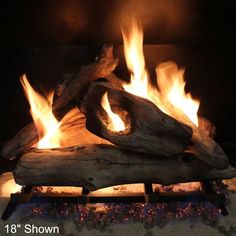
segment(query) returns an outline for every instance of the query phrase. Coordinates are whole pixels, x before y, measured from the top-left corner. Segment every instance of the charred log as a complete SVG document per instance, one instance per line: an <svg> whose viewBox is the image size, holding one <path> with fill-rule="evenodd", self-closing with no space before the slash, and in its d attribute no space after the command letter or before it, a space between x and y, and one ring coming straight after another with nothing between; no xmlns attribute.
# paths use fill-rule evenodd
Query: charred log
<svg viewBox="0 0 236 236"><path fill-rule="evenodd" d="M177 121L164 113L150 101L136 96L119 89L114 88L108 83L101 82L92 84L84 99L81 109L81 111L85 113L87 119L86 124L87 129L93 133L113 143L122 148L143 153L165 156L174 156L183 152L190 143L192 134L191 128ZM124 122L128 128L123 132L114 132L108 129L108 126L106 125L107 115L101 105L101 99L105 92L108 92L109 100L114 111L120 114L125 112L127 118Z"/></svg>
<svg viewBox="0 0 236 236"><path fill-rule="evenodd" d="M197 158L209 165L216 168L223 169L227 168L229 163L225 153L219 145L211 138L207 135L213 136L215 131L214 126L206 120L201 120L200 125L201 129L197 128L191 121L187 120L185 114L177 113L179 119L182 123L164 113L156 106L151 102L145 99L133 95L121 90L112 87L107 83L93 83L85 97L81 110L85 113L87 119L86 124L87 128L92 132L101 137L108 140L113 143L122 148L150 154L159 155L172 156L183 152L187 146L194 152ZM109 130L102 120L104 119L104 111L101 105L101 97L108 90L109 100L114 110L114 112L118 110L118 115L121 111L125 111L129 114L131 127L127 133L113 132ZM188 122L189 126L183 124Z"/></svg>
<svg viewBox="0 0 236 236"><path fill-rule="evenodd" d="M206 163L213 167L222 169L227 168L228 162L226 155L219 145L210 137L208 132L206 132L206 126L204 130L200 129L189 119L187 115L185 115L183 111L179 109L179 110L175 107L166 99L168 91L166 84L170 77L172 72L178 73L178 69L176 65L172 63L166 62L168 63L163 63L159 65L156 69L157 76L162 76L163 80L157 80L158 86L160 88L163 99L165 102L165 107L170 115L179 121L182 122L192 128L193 132L192 140L193 144L191 148L195 152L197 157ZM211 126L212 134L214 136L214 130ZM200 127L202 123L200 120Z"/></svg>
<svg viewBox="0 0 236 236"><path fill-rule="evenodd" d="M170 111L171 116L192 128L193 133L192 138L192 145L188 147L190 148L192 152L194 152L197 157L205 163L211 166L216 168L223 169L227 168L227 167L229 163L227 156L224 152L223 150L217 142L213 140L213 138L215 134L215 128L213 124L206 120L207 119L203 120L200 117L199 123L199 127L196 126L184 113L179 110L174 109L172 105L166 101L166 105L168 105L168 111Z"/></svg>
<svg viewBox="0 0 236 236"><path fill-rule="evenodd" d="M70 75L66 76L64 81L57 86L57 90L56 94L59 96L54 100L53 109L54 113L59 120L73 107L79 104L83 96L87 90L91 82L97 79L102 78L106 78L111 81L115 85L122 84L117 77L113 74L111 75L112 71L115 69L118 64L118 58L113 57L113 46L109 45L105 45L102 50L101 54L97 57L95 62L85 66L82 66L78 74L74 75Z"/></svg>
<svg viewBox="0 0 236 236"><path fill-rule="evenodd" d="M21 185L38 186L56 186L60 185L67 186L82 186L89 190L95 190L101 188L122 184L137 183L143 182L148 183L157 183L167 185L183 182L210 180L225 179L231 178L236 176L236 172L234 168L230 166L224 170L215 169L210 167L196 158L187 157L189 161L184 161L182 156L178 156L173 158L160 156L155 158L142 154L123 150L111 145L90 145L71 148L48 150L32 150L24 154L21 158L14 172L14 177L17 183Z"/></svg>

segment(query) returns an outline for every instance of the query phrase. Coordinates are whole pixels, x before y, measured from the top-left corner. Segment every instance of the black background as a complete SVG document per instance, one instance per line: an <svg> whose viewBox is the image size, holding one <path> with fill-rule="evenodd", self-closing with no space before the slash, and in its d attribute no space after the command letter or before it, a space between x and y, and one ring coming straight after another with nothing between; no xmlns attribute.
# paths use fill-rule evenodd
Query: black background
<svg viewBox="0 0 236 236"><path fill-rule="evenodd" d="M1 87L0 98L1 104L0 143L4 142L13 136L20 129L31 120L28 103L25 98L19 82L19 76L26 73L34 87L48 90L52 89L64 73L76 72L81 64L90 63L99 51L102 44L107 42L115 44L115 54L119 56L121 61L116 73L125 79L129 77L124 63L120 25L127 26L133 14L141 21L144 29L145 56L148 68L153 79L156 64L168 60L176 61L179 66L186 69L187 90L192 92L195 97L199 97L201 101L199 113L214 122L217 127L217 137L218 141L230 142L235 141L236 121L235 45L235 38L234 34L235 28L234 20L235 10L234 1L182 0L147 0L143 1L137 0L104 1L36 0L18 0L1 3L0 13L1 31L0 43L1 67Z"/></svg>

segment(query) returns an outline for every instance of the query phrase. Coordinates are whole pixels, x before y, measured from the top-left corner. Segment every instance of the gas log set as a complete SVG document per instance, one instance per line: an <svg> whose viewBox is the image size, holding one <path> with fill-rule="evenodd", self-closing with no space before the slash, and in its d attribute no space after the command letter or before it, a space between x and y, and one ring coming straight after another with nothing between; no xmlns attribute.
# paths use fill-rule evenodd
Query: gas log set
<svg viewBox="0 0 236 236"><path fill-rule="evenodd" d="M21 82L31 107L31 112L34 122L26 126L11 140L4 145L0 155L7 159L19 158L14 174L14 178L17 184L23 186L21 193L14 193L2 218L7 219L18 203L26 201L33 197L32 188L39 186L78 186L83 188L82 193L70 198L81 203L93 202L164 202L190 200L188 193L165 193L153 192L152 184L156 183L164 185L201 181L202 191L196 193L194 199L200 201L204 200L214 202L221 210L222 214L227 214L224 204L226 200L224 194L218 193L216 181L236 177L236 171L229 163L227 156L219 145L214 141L215 129L214 125L205 118L197 116L199 102L193 99L190 94L184 93L185 82L183 78L184 71L178 68L174 62L166 62L157 66L156 71L157 77L156 84L151 83L145 66L142 44L143 34L135 20L130 34L123 30L125 56L128 68L131 72L131 79L129 83L117 77L113 72L118 65L118 59L113 54L113 45L104 45L100 54L93 63L81 67L77 74L66 74L62 80L58 82L53 94L42 96L31 87L25 75L21 76ZM132 183L145 183L145 193L141 195L104 196L95 197L89 192L112 186ZM65 201L70 199L63 195Z"/></svg>

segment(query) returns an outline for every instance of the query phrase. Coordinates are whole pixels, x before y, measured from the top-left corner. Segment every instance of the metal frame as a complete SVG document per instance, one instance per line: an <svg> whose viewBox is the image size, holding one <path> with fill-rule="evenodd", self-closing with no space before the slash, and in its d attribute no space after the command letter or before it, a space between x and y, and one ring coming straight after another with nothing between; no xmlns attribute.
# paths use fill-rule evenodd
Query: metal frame
<svg viewBox="0 0 236 236"><path fill-rule="evenodd" d="M208 201L214 204L221 209L221 214L225 216L229 214L225 206L227 200L225 194L219 193L214 189L213 182L209 181L201 182L202 186L202 190L194 192L163 192L159 193L153 192L152 184L144 184L144 193L136 193L114 194L97 194L95 195L84 188L83 189L81 194L47 193L33 193L33 186L27 186L22 188L21 192L12 194L5 210L2 215L1 220L8 220L17 208L18 205L24 203L32 201L37 202L42 201L63 203L64 202L72 202L81 204L94 203L132 203L136 202L145 203L156 203L163 202L161 203L178 202L193 202Z"/></svg>

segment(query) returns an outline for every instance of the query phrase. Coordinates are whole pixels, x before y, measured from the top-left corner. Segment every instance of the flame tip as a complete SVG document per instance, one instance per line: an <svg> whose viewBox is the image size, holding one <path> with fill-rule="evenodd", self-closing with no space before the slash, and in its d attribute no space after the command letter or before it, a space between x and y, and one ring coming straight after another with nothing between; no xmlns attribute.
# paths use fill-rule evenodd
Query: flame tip
<svg viewBox="0 0 236 236"><path fill-rule="evenodd" d="M53 115L52 110L53 92L52 92L47 96L45 97L40 94L34 90L27 79L26 75L24 74L20 79L23 88L27 98L30 104L31 109L30 111L38 132L40 139L38 143L38 148L51 148L60 147L60 132L59 128L60 124Z"/></svg>
<svg viewBox="0 0 236 236"><path fill-rule="evenodd" d="M177 64L172 61L164 62L160 64L156 67L157 83L159 90L151 85L145 66L143 47L143 32L141 26L136 19L132 19L131 30L127 34L123 29L122 32L124 43L124 52L127 66L131 74L130 84L124 83L123 86L126 91L138 96L143 97L151 101L164 112L178 120L180 118L178 110L181 110L186 117L180 121L191 119L190 120L196 125L198 125L197 113L199 106L199 101L193 99L190 93L186 93L185 90L186 81L184 79L185 68L178 68Z"/></svg>

